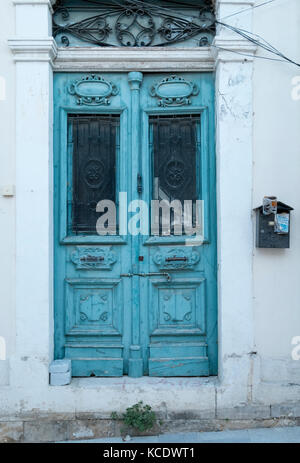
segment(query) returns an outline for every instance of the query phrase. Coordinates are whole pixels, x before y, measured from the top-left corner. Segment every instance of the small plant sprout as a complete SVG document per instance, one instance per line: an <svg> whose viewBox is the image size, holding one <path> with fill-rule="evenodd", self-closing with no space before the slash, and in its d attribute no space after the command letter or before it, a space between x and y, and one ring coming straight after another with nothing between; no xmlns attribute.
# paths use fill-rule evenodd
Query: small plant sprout
<svg viewBox="0 0 300 463"><path fill-rule="evenodd" d="M144 405L142 401L140 401L131 407L127 408L125 413L123 413L120 417L116 412L112 412L111 419L115 420L119 420L123 421L124 425L121 431L125 431L131 429L137 430L141 432L147 431L153 428L156 423L156 414L152 409L150 405Z"/></svg>

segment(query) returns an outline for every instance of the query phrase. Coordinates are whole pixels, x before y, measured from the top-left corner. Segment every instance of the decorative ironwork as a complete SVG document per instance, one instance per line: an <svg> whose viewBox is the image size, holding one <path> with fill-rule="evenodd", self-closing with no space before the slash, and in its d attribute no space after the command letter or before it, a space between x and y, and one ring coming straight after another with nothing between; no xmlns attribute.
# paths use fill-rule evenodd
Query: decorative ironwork
<svg viewBox="0 0 300 463"><path fill-rule="evenodd" d="M165 178L166 182L170 188L174 188L176 189L185 182L185 167L183 162L182 161L172 160L173 161L169 161L165 167Z"/></svg>
<svg viewBox="0 0 300 463"><path fill-rule="evenodd" d="M149 118L150 125L149 129L150 133L149 148L152 152L153 160L153 199L156 200L180 201L183 212L185 200L191 200L193 206L199 197L200 186L197 174L197 156L199 160L200 128L200 117L197 115L154 115ZM171 228L170 233L175 235L175 231L177 218L174 213L173 209L171 209ZM163 234L161 216L159 216L159 234ZM193 221L195 224L195 207L193 207Z"/></svg>
<svg viewBox="0 0 300 463"><path fill-rule="evenodd" d="M72 46L84 46L88 45L138 47L173 45L180 42L193 40L192 46L208 46L212 41L215 31L215 18L211 0L199 0L192 5L183 1L163 0L159 3L152 0L145 2L138 0L119 1L81 0L76 6L72 6L68 0L60 0L56 5L53 16L53 34L58 44L65 47Z"/></svg>
<svg viewBox="0 0 300 463"><path fill-rule="evenodd" d="M89 160L84 167L84 179L88 186L92 188L99 188L104 178L105 170L105 168L102 162L96 159L97 160Z"/></svg>
<svg viewBox="0 0 300 463"><path fill-rule="evenodd" d="M97 235L96 222L102 214L96 211L97 203L103 199L115 202L116 186L116 154L119 144L119 115L107 115L73 114L68 116L69 128L69 144L72 140L72 166L68 173L69 184L71 185L68 219L68 228L70 233ZM90 268L94 266L91 262L81 262L81 268ZM95 104L95 96L93 96L91 104ZM97 262L97 266L102 266L101 262ZM101 251L97 248L96 256Z"/></svg>
<svg viewBox="0 0 300 463"><path fill-rule="evenodd" d="M125 10L117 19L115 27L115 31L119 42L122 46L148 46L152 44L155 34L155 25L153 17L145 9L139 8L131 8Z"/></svg>

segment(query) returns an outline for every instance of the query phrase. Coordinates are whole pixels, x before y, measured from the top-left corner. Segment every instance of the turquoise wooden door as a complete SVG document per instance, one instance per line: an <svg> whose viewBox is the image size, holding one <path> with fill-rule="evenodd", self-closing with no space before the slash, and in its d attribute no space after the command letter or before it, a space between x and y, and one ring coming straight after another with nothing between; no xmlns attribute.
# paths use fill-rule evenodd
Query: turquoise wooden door
<svg viewBox="0 0 300 463"><path fill-rule="evenodd" d="M71 358L73 376L186 376L204 376L217 374L217 296L216 233L213 75L208 73L154 74L130 73L95 74L57 73L54 79L54 203L55 225L54 236L55 262L55 358ZM188 235L180 220L185 218L185 201L191 204L191 227L196 221L194 202L202 200L203 235L201 240ZM168 228L161 213L167 201L170 205ZM173 205L182 205L181 211Z"/></svg>

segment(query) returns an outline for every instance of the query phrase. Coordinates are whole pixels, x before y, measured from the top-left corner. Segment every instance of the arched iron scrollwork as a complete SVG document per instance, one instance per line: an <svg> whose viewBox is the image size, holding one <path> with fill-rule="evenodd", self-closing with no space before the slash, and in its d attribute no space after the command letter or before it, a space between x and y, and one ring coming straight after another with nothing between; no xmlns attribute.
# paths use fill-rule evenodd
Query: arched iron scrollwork
<svg viewBox="0 0 300 463"><path fill-rule="evenodd" d="M165 46L194 39L192 46L208 46L211 42L215 33L215 20L211 0L201 0L193 7L177 2L168 7L166 5L148 2L143 5L142 1L118 2L82 1L72 7L67 0L62 0L56 5L53 16L53 34L59 45L64 47L73 46L80 46L88 44L102 46L146 47L151 46Z"/></svg>
<svg viewBox="0 0 300 463"><path fill-rule="evenodd" d="M53 34L54 38L59 38L58 42L63 46L68 47L70 44L70 37L75 37L81 41L102 46L109 46L105 42L112 30L108 24L106 18L100 15L94 16L76 22L70 22L70 18L72 11L72 7L59 8L54 12L53 19Z"/></svg>

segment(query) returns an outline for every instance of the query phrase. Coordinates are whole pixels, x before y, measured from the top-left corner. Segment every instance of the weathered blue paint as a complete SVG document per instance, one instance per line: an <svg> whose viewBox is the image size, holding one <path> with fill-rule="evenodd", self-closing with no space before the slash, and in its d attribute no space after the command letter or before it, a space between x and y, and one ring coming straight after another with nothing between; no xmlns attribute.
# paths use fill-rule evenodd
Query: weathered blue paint
<svg viewBox="0 0 300 463"><path fill-rule="evenodd" d="M141 145L140 132L140 90L143 79L142 73L138 72L130 72L128 75L128 80L131 92L131 164L132 168L131 185L131 197L138 200L138 176L141 172L140 167L141 162L140 157L140 149ZM139 284L140 276L132 276L132 299L131 303L132 323L132 337L130 349L129 366L129 376L135 377L139 377L143 375L143 362L141 349L140 326L140 298ZM139 259L140 235L131 235L131 263L133 273L139 273Z"/></svg>
<svg viewBox="0 0 300 463"><path fill-rule="evenodd" d="M137 377L148 374L154 376L204 376L217 374L217 284L214 128L214 83L212 74L181 73L179 77L187 82L183 87L169 75L155 75L132 72L101 74L102 78L111 85L112 90L107 99L100 94L104 87L107 92L108 85L95 85L90 73L56 74L54 81L55 106L54 121L54 202L55 228L54 232L55 254L55 358L71 358L74 376L119 376L126 374ZM70 174L72 167L72 133L67 124L67 113L106 114L120 114L120 147L117 153L117 192L127 192L127 202L143 198L148 204L152 198L152 161L149 146L149 116L159 114L200 114L199 138L200 143L197 161L199 176L199 197L205 201L205 243L201 246L186 247L184 238L179 236L159 237L123 235L119 236L72 236L67 226L71 211L72 178ZM121 274L144 273L156 273L168 271L172 277L170 282L164 276L122 277ZM85 81L84 92L92 94L92 99L79 98L74 89L74 82ZM98 264L81 263L80 257L85 254L104 257ZM187 257L182 266L166 261L166 257L175 255Z"/></svg>

